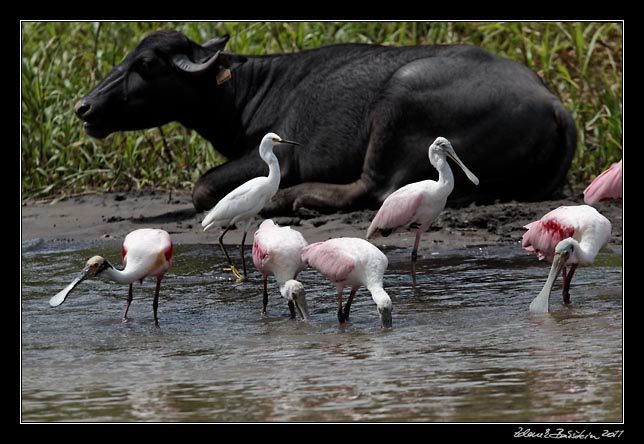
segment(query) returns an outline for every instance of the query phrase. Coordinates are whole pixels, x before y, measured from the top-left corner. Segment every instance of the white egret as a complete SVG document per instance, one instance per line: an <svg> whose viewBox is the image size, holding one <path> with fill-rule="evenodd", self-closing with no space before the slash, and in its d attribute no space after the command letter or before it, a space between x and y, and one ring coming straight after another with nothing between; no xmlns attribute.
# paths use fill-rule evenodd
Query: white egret
<svg viewBox="0 0 644 444"><path fill-rule="evenodd" d="M276 193L279 187L280 179L280 169L278 160L273 151L274 146L281 143L298 145L298 143L286 140L274 133L268 133L263 138L259 147L260 158L265 161L269 168L268 176L262 176L251 179L230 192L217 203L209 212L200 224L204 227L204 231L214 226L224 228L224 230L218 239L219 244L226 256L231 270L239 282L247 277L244 253L244 245L247 232L253 219ZM235 223L241 223L243 228L243 235L240 250L243 267L243 277L232 262L223 243L223 237Z"/></svg>

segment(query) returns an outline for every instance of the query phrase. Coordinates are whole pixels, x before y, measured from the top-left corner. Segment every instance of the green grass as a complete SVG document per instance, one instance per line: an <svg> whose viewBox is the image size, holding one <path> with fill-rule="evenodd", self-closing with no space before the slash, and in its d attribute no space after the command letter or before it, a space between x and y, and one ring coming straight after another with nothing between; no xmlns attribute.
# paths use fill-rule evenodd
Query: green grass
<svg viewBox="0 0 644 444"><path fill-rule="evenodd" d="M605 22L562 23L426 22L154 22L24 22L22 28L22 199L54 198L91 191L136 190L148 187L191 190L196 179L209 168L226 160L198 135L175 123L149 130L114 134L103 140L92 139L83 133L81 122L73 115L73 104L94 86L147 34L158 29L175 28L199 43L226 32L231 35L227 50L243 54L260 54L298 51L341 42L375 43L389 45L464 43L476 45L527 65L541 76L550 90L557 94L572 113L578 127L579 145L569 176L570 184L585 183L622 156L622 24Z"/></svg>

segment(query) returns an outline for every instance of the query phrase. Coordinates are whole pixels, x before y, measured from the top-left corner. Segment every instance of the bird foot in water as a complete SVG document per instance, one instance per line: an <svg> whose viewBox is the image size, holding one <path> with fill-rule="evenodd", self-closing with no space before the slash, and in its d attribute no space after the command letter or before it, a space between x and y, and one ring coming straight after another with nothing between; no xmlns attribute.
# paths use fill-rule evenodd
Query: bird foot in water
<svg viewBox="0 0 644 444"><path fill-rule="evenodd" d="M345 322L348 319L346 319L342 310L339 310L337 314L338 319L341 324Z"/></svg>
<svg viewBox="0 0 644 444"><path fill-rule="evenodd" d="M239 283L244 281L245 279L245 277L240 273L239 272L234 265L230 265L232 266L229 268L225 268L222 270L227 271L231 271L234 275L236 278L235 283Z"/></svg>

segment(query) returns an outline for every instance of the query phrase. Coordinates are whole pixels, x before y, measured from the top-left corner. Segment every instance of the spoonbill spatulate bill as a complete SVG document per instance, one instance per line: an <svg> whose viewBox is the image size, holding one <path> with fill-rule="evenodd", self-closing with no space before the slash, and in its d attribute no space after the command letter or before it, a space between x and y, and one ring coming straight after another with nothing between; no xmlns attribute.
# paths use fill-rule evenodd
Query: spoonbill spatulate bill
<svg viewBox="0 0 644 444"><path fill-rule="evenodd" d="M371 240L381 236L386 237L393 233L408 231L415 233L415 240L411 255L413 284L416 284L416 265L418 248L421 236L444 209L447 199L454 187L454 177L451 169L447 161L447 157L451 158L465 173L469 180L478 186L479 180L463 163L455 152L450 142L442 137L437 137L430 146L428 152L430 163L435 167L439 174L438 181L426 180L409 184L395 191L387 197L368 228L366 238Z"/></svg>
<svg viewBox="0 0 644 444"><path fill-rule="evenodd" d="M562 294L564 304L570 304L570 284L577 266L591 264L600 250L609 242L611 231L611 222L593 207L586 205L578 206L562 206L549 212L540 219L525 226L527 230L522 236L522 247L528 251L535 253L540 260L546 259L552 263L546 283L540 293L531 303L529 308L532 313L545 313L549 311L549 296L560 271L563 279ZM571 269L566 271L569 264Z"/></svg>
<svg viewBox="0 0 644 444"><path fill-rule="evenodd" d="M285 144L298 145L298 143L286 140L274 133L268 133L263 138L259 147L259 155L269 167L269 172L268 176L255 177L236 188L224 197L210 210L201 223L205 231L212 227L225 228L218 239L218 243L224 252L230 267L238 282L243 280L247 277L247 273L244 252L244 246L247 232L255 216L259 213L278 190L280 181L280 169L278 160L273 151L274 146L281 143ZM243 235L240 250L243 268L243 276L232 262L223 242L224 237L231 227L239 222L243 228Z"/></svg>
<svg viewBox="0 0 644 444"><path fill-rule="evenodd" d="M80 275L61 291L50 299L49 304L53 307L61 305L75 287L87 278L96 277L106 278L122 284L129 284L126 308L123 315L123 320L126 321L129 308L133 299L133 283L137 281L142 282L147 276L155 276L157 280L153 303L153 308L155 324L158 325L157 310L161 280L169 268L172 262L172 252L173 246L170 236L165 230L145 228L136 230L128 234L124 240L122 250L122 257L123 269L118 269L102 256L94 256L88 260Z"/></svg>

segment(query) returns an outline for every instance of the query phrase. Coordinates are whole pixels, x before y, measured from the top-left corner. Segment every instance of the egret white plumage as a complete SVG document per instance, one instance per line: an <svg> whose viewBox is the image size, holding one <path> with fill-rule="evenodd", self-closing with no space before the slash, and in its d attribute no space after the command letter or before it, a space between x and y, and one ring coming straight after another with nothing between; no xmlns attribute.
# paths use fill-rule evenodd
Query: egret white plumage
<svg viewBox="0 0 644 444"><path fill-rule="evenodd" d="M273 151L274 146L281 143L298 145L298 143L283 139L274 133L268 133L263 138L259 147L260 158L265 161L269 168L268 176L262 176L251 179L238 187L225 196L209 212L201 223L205 231L213 226L225 228L217 241L225 254L231 269L238 281L245 279L247 275L244 253L244 245L247 232L253 219L276 193L279 187L280 179L280 169L278 160ZM223 243L223 237L235 223L241 223L243 227L243 237L240 247L240 251L243 267L243 277L232 262Z"/></svg>
<svg viewBox="0 0 644 444"><path fill-rule="evenodd" d="M287 299L292 319L295 319L295 310L296 306L302 319L309 319L304 287L296 278L299 272L303 270L306 266L301 257L302 251L308 244L300 232L287 226L280 227L270 219L263 222L255 233L252 252L254 264L263 275L263 308L262 313L266 314L268 300L267 281L269 275L274 275L278 284L282 296Z"/></svg>
<svg viewBox="0 0 644 444"><path fill-rule="evenodd" d="M563 301L566 305L570 303L570 284L575 271L578 265L585 265L593 262L600 249L606 245L610 239L611 229L610 221L591 206L585 205L577 206L562 206L549 212L540 219L525 226L528 231L523 234L522 243L523 248L536 254L540 260L546 259L552 263L551 269L546 282L540 293L530 304L530 312L544 313L549 311L549 296L558 274L562 272L563 285L562 289ZM571 265L568 273L566 268L567 264Z"/></svg>
<svg viewBox="0 0 644 444"><path fill-rule="evenodd" d="M89 259L80 275L65 288L49 300L50 306L55 307L60 305L64 302L71 291L82 281L91 277L104 277L123 284L129 284L127 303L122 319L126 321L129 308L133 299L132 284L136 281L142 282L147 276L156 276L157 280L153 303L153 307L155 324L158 325L157 313L160 284L163 277L168 270L172 262L172 242L170 236L166 231L159 229L144 228L133 231L127 235L123 243L122 252L123 269L118 269L102 256L95 256Z"/></svg>
<svg viewBox="0 0 644 444"><path fill-rule="evenodd" d="M438 181L426 180L409 184L395 191L387 197L367 230L366 239L373 239L381 236L386 237L393 233L407 231L416 232L415 240L411 255L413 283L416 284L416 270L417 252L421 236L444 209L447 199L454 187L454 177L451 169L447 161L447 157L452 158L474 184L478 186L479 180L463 163L456 154L450 142L442 137L437 137L428 150L429 161L439 173Z"/></svg>
<svg viewBox="0 0 644 444"><path fill-rule="evenodd" d="M353 299L360 286L366 287L376 304L382 328L390 328L392 324L392 303L390 298L383 288L383 276L388 264L387 257L375 246L364 239L356 238L336 238L312 244L304 248L302 252L302 260L321 273L336 285L338 297L338 320L342 323L349 319L350 309ZM342 306L342 293L345 286L351 286L351 291L344 308Z"/></svg>

